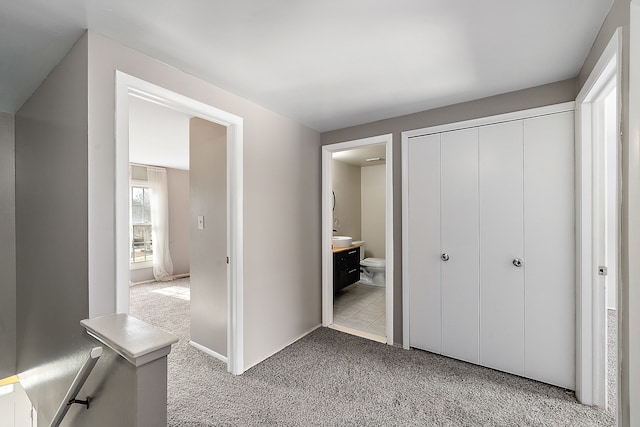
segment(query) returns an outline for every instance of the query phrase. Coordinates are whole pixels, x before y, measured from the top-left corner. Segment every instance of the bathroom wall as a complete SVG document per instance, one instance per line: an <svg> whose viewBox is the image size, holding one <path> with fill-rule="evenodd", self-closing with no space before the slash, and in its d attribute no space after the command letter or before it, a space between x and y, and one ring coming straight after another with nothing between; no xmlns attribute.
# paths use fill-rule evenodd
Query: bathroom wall
<svg viewBox="0 0 640 427"><path fill-rule="evenodd" d="M190 251L191 255L191 340L223 356L227 356L227 184L226 176L227 154L227 131L226 127L198 118L191 118L190 123L190 189L191 201L189 226L191 235ZM198 229L197 216L204 216L204 229Z"/></svg>
<svg viewBox="0 0 640 427"><path fill-rule="evenodd" d="M333 174L333 189L336 199L334 213L334 227L336 218L340 221L337 230L334 234L350 236L355 240L362 240L361 213L361 174L360 167L351 165L334 159L332 164Z"/></svg>
<svg viewBox="0 0 640 427"><path fill-rule="evenodd" d="M0 379L16 373L16 281L15 200L15 143L14 118L13 114L0 113L0 273L0 325Z"/></svg>
<svg viewBox="0 0 640 427"><path fill-rule="evenodd" d="M189 171L170 168L166 168L167 175L169 213L169 246L174 269L173 274L176 275L189 273L190 269L189 252L190 237L189 226ZM152 268L130 269L130 282L135 283L150 280L154 280ZM146 170L143 166L131 165L131 178L135 180L146 181L147 177Z"/></svg>
<svg viewBox="0 0 640 427"><path fill-rule="evenodd" d="M362 238L365 242L365 256L369 257L385 259L385 248L386 192L386 164L380 165L361 167L361 222Z"/></svg>

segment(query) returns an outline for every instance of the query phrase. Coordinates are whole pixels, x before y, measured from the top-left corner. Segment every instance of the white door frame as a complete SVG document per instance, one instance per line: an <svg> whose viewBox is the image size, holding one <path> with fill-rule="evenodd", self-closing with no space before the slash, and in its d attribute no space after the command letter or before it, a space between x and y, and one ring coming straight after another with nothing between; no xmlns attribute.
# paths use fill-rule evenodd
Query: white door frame
<svg viewBox="0 0 640 427"><path fill-rule="evenodd" d="M621 83L621 65L622 39L621 29L617 29L576 99L576 225L576 395L579 401L588 405L596 405L604 409L606 402L606 375L604 358L606 345L606 319L603 315L606 302L605 291L597 271L599 258L598 251L598 195L600 191L598 183L598 153L602 151L597 142L603 140L593 133L593 112L603 93L612 80L616 80L617 103L616 122L620 127ZM620 210L620 195L616 204ZM620 253L620 240L618 236L618 253ZM618 189L620 189L620 178L618 178ZM618 385L620 377L618 373Z"/></svg>
<svg viewBox="0 0 640 427"><path fill-rule="evenodd" d="M385 230L385 255L386 263L385 270L386 332L387 344L393 345L393 294L394 290L393 275L394 258L393 237L393 141L392 134L387 134L322 146L322 274L322 325L326 327L333 323L333 259L332 246L333 224L332 220L333 214L332 157L333 153L351 149L384 144L386 148L386 207Z"/></svg>
<svg viewBox="0 0 640 427"><path fill-rule="evenodd" d="M229 265L227 271L228 316L227 321L227 370L233 374L238 375L244 373L243 346L243 119L237 116L116 70L116 180L115 184L116 250L116 312L129 313L129 204L128 199L129 175L129 95L133 95L200 118L225 126L227 130L227 251L229 255Z"/></svg>
<svg viewBox="0 0 640 427"><path fill-rule="evenodd" d="M640 109L640 0L632 0L630 8L629 61L629 85L624 96L628 96L628 111L624 115L630 121L624 128L628 141L628 157L624 160L628 176L624 180L627 212L625 238L627 249L624 262L628 273L627 282L622 293L626 298L623 304L619 295L618 302L620 307L628 312L620 316L623 320L619 323L623 345L618 347L623 355L618 364L625 378L625 392L619 394L619 405L620 425L628 425L635 426L640 424L640 370L637 363L640 358L640 266L637 261L640 257Z"/></svg>

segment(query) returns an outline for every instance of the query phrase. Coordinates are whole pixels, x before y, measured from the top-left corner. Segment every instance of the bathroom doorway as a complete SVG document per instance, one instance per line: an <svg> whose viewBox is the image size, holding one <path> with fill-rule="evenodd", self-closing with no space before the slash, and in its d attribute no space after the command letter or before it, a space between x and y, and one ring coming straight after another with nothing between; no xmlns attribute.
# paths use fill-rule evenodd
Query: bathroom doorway
<svg viewBox="0 0 640 427"><path fill-rule="evenodd" d="M388 344L393 344L393 251L392 135L391 134L323 146L323 237L322 246L323 254L322 309L324 326Z"/></svg>

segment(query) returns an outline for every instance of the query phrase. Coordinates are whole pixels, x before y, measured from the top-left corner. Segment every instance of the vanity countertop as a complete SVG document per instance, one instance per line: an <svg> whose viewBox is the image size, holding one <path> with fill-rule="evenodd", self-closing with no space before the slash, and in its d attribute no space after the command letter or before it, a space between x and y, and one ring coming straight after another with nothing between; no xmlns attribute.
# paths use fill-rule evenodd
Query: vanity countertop
<svg viewBox="0 0 640 427"><path fill-rule="evenodd" d="M362 243L355 243L357 244L353 244L347 247L343 247L335 248L332 249L332 252L335 253L351 250L359 247L362 246Z"/></svg>

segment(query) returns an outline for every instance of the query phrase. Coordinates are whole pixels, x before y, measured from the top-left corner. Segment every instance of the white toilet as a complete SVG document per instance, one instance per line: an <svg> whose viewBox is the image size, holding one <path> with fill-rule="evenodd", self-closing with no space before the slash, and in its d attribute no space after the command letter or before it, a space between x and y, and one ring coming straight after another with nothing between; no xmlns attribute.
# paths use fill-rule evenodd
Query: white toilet
<svg viewBox="0 0 640 427"><path fill-rule="evenodd" d="M363 275L370 280L372 285L384 287L385 285L385 259L375 258L366 258L360 261L360 265L362 268L361 281L364 282L362 275Z"/></svg>

